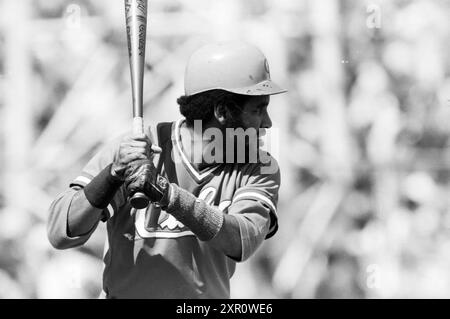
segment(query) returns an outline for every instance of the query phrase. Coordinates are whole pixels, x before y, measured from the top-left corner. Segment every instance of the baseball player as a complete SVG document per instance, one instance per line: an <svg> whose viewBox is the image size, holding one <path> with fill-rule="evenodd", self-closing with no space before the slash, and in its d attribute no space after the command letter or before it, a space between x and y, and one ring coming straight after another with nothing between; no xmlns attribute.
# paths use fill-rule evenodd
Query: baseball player
<svg viewBox="0 0 450 319"><path fill-rule="evenodd" d="M268 153L258 152L270 159L263 162L259 155L256 161L236 161L236 154L228 156L230 152L248 151L252 141L247 141L244 149L226 147L230 140L229 128L254 129L260 132L272 125L267 109L271 95L286 92L271 81L267 60L260 50L246 43L235 42L203 46L190 57L185 74L185 95L177 100L183 118L172 123L159 123L155 140L151 141L146 135L122 137L105 146L87 164L80 175L72 181L69 188L55 199L51 206L48 224L48 238L56 249L66 249L82 245L90 238L100 221L107 224L107 239L104 257L103 289L105 298L230 298L230 279L235 270L236 263L246 261L264 241L274 235L278 228L276 211L280 181L280 172L275 160ZM214 142L221 142L222 148L215 151L215 161L208 161L193 154L197 148L203 156L212 138L201 135L211 127L224 134L223 141L216 137ZM146 208L137 210L131 207L127 199L137 191L145 193L152 203ZM199 120L202 125L200 133L194 127ZM269 162L273 168L264 172Z"/></svg>

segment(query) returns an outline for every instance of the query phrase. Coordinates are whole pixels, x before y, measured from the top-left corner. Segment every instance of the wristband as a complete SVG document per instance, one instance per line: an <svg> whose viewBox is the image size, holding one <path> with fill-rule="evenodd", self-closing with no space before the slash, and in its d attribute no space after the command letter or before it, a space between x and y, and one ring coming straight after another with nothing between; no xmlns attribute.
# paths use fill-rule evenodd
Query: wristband
<svg viewBox="0 0 450 319"><path fill-rule="evenodd" d="M223 213L209 205L208 206L204 200L197 199L194 195L174 184L170 184L168 204L166 208L166 212L172 215L189 228L202 241L207 241L213 239L218 233L223 225L224 219Z"/></svg>
<svg viewBox="0 0 450 319"><path fill-rule="evenodd" d="M110 167L111 169L110 174L111 172L111 176L121 181L124 181L125 179L124 177L118 174L117 173L113 168L112 170L112 164Z"/></svg>
<svg viewBox="0 0 450 319"><path fill-rule="evenodd" d="M89 184L84 187L84 192L87 199L92 206L99 209L105 209L109 205L117 191L123 183L119 178L111 175L111 165L109 165L96 176Z"/></svg>

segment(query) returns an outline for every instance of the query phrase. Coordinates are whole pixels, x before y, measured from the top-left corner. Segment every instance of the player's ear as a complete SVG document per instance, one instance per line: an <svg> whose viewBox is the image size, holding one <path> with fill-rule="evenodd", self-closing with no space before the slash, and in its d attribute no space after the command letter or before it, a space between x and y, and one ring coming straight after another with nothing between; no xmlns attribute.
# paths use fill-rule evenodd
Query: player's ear
<svg viewBox="0 0 450 319"><path fill-rule="evenodd" d="M226 121L227 111L226 107L223 104L219 103L214 106L214 115L216 119L220 124L224 125Z"/></svg>

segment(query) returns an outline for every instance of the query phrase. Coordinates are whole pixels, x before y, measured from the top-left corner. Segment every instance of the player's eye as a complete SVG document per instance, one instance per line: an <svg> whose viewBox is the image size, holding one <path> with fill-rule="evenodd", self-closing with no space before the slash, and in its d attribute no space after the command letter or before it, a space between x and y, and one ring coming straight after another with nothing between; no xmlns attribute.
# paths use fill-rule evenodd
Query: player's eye
<svg viewBox="0 0 450 319"><path fill-rule="evenodd" d="M261 116L264 114L265 114L266 110L267 110L267 106L261 106L257 108L253 111L253 113L258 115Z"/></svg>

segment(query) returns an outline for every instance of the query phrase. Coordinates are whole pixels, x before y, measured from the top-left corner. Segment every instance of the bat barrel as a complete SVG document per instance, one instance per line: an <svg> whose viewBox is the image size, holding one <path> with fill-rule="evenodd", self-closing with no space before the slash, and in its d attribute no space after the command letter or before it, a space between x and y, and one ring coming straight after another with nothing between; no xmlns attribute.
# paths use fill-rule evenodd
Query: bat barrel
<svg viewBox="0 0 450 319"><path fill-rule="evenodd" d="M125 0L126 25L131 77L133 105L133 135L144 134L143 111L143 89L144 77L145 57L147 18L147 14L148 0ZM149 200L147 196L141 192L136 192L130 199L131 206L137 209L142 209L148 206Z"/></svg>
<svg viewBox="0 0 450 319"><path fill-rule="evenodd" d="M145 61L147 26L147 16L148 0L125 0L126 22L129 57L131 74L133 105L133 117L143 117L143 93L144 73Z"/></svg>

